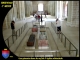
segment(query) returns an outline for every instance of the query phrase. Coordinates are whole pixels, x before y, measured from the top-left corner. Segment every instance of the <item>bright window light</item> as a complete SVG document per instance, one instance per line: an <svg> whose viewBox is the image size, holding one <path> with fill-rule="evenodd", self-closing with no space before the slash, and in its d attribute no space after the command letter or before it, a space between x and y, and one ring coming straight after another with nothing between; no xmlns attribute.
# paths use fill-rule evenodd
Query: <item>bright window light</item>
<svg viewBox="0 0 80 60"><path fill-rule="evenodd" d="M43 11L43 5L44 4L40 3L38 5L38 11Z"/></svg>

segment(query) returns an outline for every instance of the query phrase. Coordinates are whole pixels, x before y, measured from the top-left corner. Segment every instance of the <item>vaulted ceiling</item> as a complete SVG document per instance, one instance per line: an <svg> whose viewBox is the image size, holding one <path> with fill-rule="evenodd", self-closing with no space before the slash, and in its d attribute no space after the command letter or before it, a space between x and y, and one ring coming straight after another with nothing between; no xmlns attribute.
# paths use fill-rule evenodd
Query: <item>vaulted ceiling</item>
<svg viewBox="0 0 80 60"><path fill-rule="evenodd" d="M33 4L37 4L41 3L46 4L49 2L47 1L32 1Z"/></svg>

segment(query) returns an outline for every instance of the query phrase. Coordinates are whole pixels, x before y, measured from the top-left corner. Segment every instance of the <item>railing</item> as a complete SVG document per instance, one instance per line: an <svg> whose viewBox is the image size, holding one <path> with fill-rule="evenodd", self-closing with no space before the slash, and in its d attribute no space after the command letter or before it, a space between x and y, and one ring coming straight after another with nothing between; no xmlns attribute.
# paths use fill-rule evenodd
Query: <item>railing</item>
<svg viewBox="0 0 80 60"><path fill-rule="evenodd" d="M54 37L53 36L49 27L48 27L53 39L54 40ZM56 46L57 49L59 50L57 45L55 41L54 41ZM59 53L61 57L61 53L59 51Z"/></svg>
<svg viewBox="0 0 80 60"><path fill-rule="evenodd" d="M18 36L19 38L22 33L23 31L24 33L25 28L26 30L27 24L26 22L23 26L16 31L15 30L16 35L14 37L13 35L9 36L5 41L4 39L6 46L7 44L8 49L9 48L13 45L11 44L15 44L14 43L18 38Z"/></svg>
<svg viewBox="0 0 80 60"><path fill-rule="evenodd" d="M32 21L32 27L34 25L38 25L38 27L42 26L46 26L46 22L34 21Z"/></svg>
<svg viewBox="0 0 80 60"><path fill-rule="evenodd" d="M71 55L71 51L76 51L75 52L75 56L77 56L78 52L78 50L70 41L61 31L61 34L58 34L58 36L61 41L64 45L65 48L70 49L68 50L70 55ZM51 21L51 25L53 29L57 29L53 23ZM55 32L57 31L55 30L54 30ZM71 50L72 49L74 50ZM72 52L72 53L73 53L74 52Z"/></svg>
<svg viewBox="0 0 80 60"><path fill-rule="evenodd" d="M40 57L41 54L43 57L46 57L46 55L47 55L47 57L70 57L70 56L62 56L57 53L64 52L65 55L65 51L68 51L68 50L39 51L39 50L36 50L36 51L25 51L25 53L33 53L33 55L35 57L37 56L37 57ZM48 54L44 54L44 53L48 53ZM70 50L70 51L73 51L73 50ZM38 55L39 54L39 56ZM74 57L76 57L74 56ZM38 53L38 54L37 53ZM39 53L40 53L40 54Z"/></svg>

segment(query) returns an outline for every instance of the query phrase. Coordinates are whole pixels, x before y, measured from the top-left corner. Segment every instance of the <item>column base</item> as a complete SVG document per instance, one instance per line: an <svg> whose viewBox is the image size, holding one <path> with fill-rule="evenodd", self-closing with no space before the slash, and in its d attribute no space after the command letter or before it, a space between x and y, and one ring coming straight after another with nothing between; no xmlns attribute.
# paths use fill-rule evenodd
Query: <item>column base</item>
<svg viewBox="0 0 80 60"><path fill-rule="evenodd" d="M70 22L67 22L66 25L69 26L70 26Z"/></svg>
<svg viewBox="0 0 80 60"><path fill-rule="evenodd" d="M76 24L75 27L79 27L79 24Z"/></svg>
<svg viewBox="0 0 80 60"><path fill-rule="evenodd" d="M3 30L7 30L8 28L7 27L3 27Z"/></svg>
<svg viewBox="0 0 80 60"><path fill-rule="evenodd" d="M70 24L70 27L75 27L75 25L74 24Z"/></svg>
<svg viewBox="0 0 80 60"><path fill-rule="evenodd" d="M79 25L77 24L72 24L69 22L67 22L66 25L72 27L79 27Z"/></svg>

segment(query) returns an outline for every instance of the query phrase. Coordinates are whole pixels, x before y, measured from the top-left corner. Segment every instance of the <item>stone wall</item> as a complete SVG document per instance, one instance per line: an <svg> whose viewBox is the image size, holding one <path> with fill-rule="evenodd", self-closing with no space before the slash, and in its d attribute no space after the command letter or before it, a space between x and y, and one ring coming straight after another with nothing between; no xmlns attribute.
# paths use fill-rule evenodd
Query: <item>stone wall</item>
<svg viewBox="0 0 80 60"><path fill-rule="evenodd" d="M43 9L44 11L48 11L48 1L32 1L33 7L33 13L37 12L38 10L38 5L39 3L43 3Z"/></svg>
<svg viewBox="0 0 80 60"><path fill-rule="evenodd" d="M48 4L48 13L53 16L55 15L55 2L53 1L49 1Z"/></svg>
<svg viewBox="0 0 80 60"><path fill-rule="evenodd" d="M3 30L5 30L11 28L10 24L12 20L16 21L19 20L23 20L25 17L25 12L24 1L13 1L13 6L6 15L4 21L3 26Z"/></svg>
<svg viewBox="0 0 80 60"><path fill-rule="evenodd" d="M69 1L68 4L68 14L67 25L73 27L79 27L79 1Z"/></svg>

